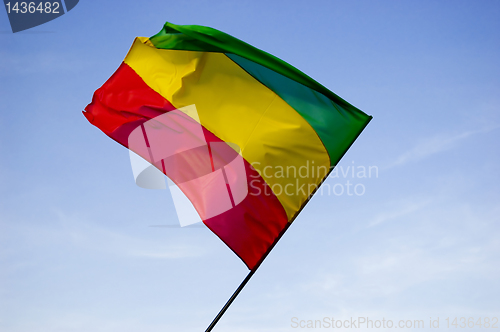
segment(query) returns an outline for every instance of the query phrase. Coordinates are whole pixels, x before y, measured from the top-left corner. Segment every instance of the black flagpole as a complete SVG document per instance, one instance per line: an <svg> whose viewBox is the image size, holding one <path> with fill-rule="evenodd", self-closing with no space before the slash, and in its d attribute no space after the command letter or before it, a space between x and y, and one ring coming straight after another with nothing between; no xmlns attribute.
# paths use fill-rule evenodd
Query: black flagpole
<svg viewBox="0 0 500 332"><path fill-rule="evenodd" d="M250 280L254 273L255 273L256 269L255 270L251 270L246 277L227 302L214 319L210 325L206 330L205 332L210 332L218 322L237 296L241 291L249 280Z"/></svg>
<svg viewBox="0 0 500 332"><path fill-rule="evenodd" d="M214 319L205 332L210 332L215 326L238 295L258 269L264 260L284 234L291 224L292 223L288 223L281 233L276 239L274 243L271 245L266 253L255 267L248 274L227 302Z"/></svg>
<svg viewBox="0 0 500 332"><path fill-rule="evenodd" d="M333 167L331 167L327 174L309 196L295 215L282 231L273 244L271 245L266 253L259 262L248 274L218 314L214 319L205 332L211 332L220 319L224 314L235 299L251 278L255 273L267 256L278 242L293 222L297 217L308 202L323 183L328 177L333 169Z"/></svg>

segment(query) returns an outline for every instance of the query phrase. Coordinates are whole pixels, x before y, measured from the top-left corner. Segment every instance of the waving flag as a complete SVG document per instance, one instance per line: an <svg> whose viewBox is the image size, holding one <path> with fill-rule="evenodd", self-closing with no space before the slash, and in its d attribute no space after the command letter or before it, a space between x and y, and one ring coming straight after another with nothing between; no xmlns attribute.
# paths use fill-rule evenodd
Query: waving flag
<svg viewBox="0 0 500 332"><path fill-rule="evenodd" d="M92 102L86 108L84 114L89 121L110 137L140 155L172 179L188 197L206 225L240 257L250 270L256 269L260 263L364 128L371 118L289 64L223 32L203 26L182 26L166 23L159 33L149 38L137 37L120 67L104 85L95 92ZM244 194L238 195L242 183L246 184Z"/></svg>

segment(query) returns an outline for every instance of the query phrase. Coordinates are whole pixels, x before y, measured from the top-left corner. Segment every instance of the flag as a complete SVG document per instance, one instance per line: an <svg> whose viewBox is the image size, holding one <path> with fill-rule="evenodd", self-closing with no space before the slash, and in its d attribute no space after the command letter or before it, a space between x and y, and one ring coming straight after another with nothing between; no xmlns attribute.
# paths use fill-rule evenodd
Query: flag
<svg viewBox="0 0 500 332"><path fill-rule="evenodd" d="M197 25L180 26L167 22L159 33L149 38L137 37L121 65L105 84L95 92L92 101L85 109L84 114L89 121L110 137L145 158L175 182L192 202L206 226L222 240L251 270L255 269L301 210L368 123L371 118L302 72L280 59L216 29ZM162 146L163 155L155 157L152 152L152 138ZM244 195L236 195L242 183L247 187ZM155 133L164 128L161 135Z"/></svg>

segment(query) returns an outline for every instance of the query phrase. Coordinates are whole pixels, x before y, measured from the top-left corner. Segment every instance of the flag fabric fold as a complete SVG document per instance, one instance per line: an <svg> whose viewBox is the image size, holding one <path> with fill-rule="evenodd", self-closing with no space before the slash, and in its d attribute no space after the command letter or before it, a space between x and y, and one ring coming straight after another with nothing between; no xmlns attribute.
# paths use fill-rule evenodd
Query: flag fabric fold
<svg viewBox="0 0 500 332"><path fill-rule="evenodd" d="M137 152L177 183L191 201L207 226L242 259L249 269L254 269L288 226L372 118L351 105L297 69L275 57L216 29L199 26L182 26L166 23L159 33L149 38L137 37L122 64L106 83L95 92L91 103L85 109L84 114L89 121L110 137L126 147L135 150L130 141L131 134L138 128L142 128L147 142L147 122L180 109L194 105L197 113L196 120L202 128L203 138L207 143L207 149L201 147L167 158L152 158L152 153ZM196 180L196 176L208 176L210 172L218 172L229 193L230 208L207 215L207 202L216 202L220 194L212 189L215 182ZM218 146L224 151L237 151L227 162L239 157L244 171L236 172L217 161L216 152L212 147ZM196 167L189 178L195 186L184 190L179 171ZM164 145L174 140L184 142L184 137L177 132L176 136L166 135L161 139ZM242 182L248 187L245 195L236 196L235 185L241 186Z"/></svg>

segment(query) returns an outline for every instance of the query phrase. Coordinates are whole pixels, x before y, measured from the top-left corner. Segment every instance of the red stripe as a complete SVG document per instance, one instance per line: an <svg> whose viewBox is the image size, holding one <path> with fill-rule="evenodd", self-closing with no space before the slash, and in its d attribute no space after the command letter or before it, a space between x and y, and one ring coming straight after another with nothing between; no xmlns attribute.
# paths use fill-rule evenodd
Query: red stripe
<svg viewBox="0 0 500 332"><path fill-rule="evenodd" d="M223 213L203 221L207 226L242 259L249 269L253 269L277 238L288 223L285 211L278 199L266 184L259 174L249 163L245 161L245 170L249 186L249 190L248 194L243 201L231 209ZM210 131L205 131L205 136L208 142L223 142Z"/></svg>
<svg viewBox="0 0 500 332"><path fill-rule="evenodd" d="M84 113L89 122L96 126L106 134L128 148L127 140L131 131L141 124L148 120L175 109L173 105L164 98L147 86L141 78L127 64L122 63L116 71L93 95L92 103L87 106Z"/></svg>
<svg viewBox="0 0 500 332"><path fill-rule="evenodd" d="M191 146L197 138L192 135L179 136L179 133L171 130L159 133L164 136L157 137L157 132L151 132L150 139L177 146L181 152L159 160L150 160L150 150L139 151L141 147L130 147L144 158L153 163L179 185L201 215L210 215L203 222L242 259L249 269L253 269L276 239L287 224L287 216L280 202L249 163L243 160L245 172L235 176L245 176L248 187L248 193L237 205L228 181L228 174L223 174L226 183L222 192L216 192L204 183L195 187L185 186L186 183L195 182L207 175L215 175L214 171L222 171L227 164L236 158L241 158L233 149L226 144L221 147L221 140L203 127L203 140L209 144L184 151L178 142ZM106 83L94 93L93 102L86 107L84 114L89 121L109 136L124 146L129 148L129 137L134 130L151 119L160 119L162 114L176 110L172 104L150 88L128 65L123 63ZM227 194L229 187L229 203L232 208L212 217L207 211L219 208L223 200L221 195ZM216 149L207 150L211 143L218 144Z"/></svg>

